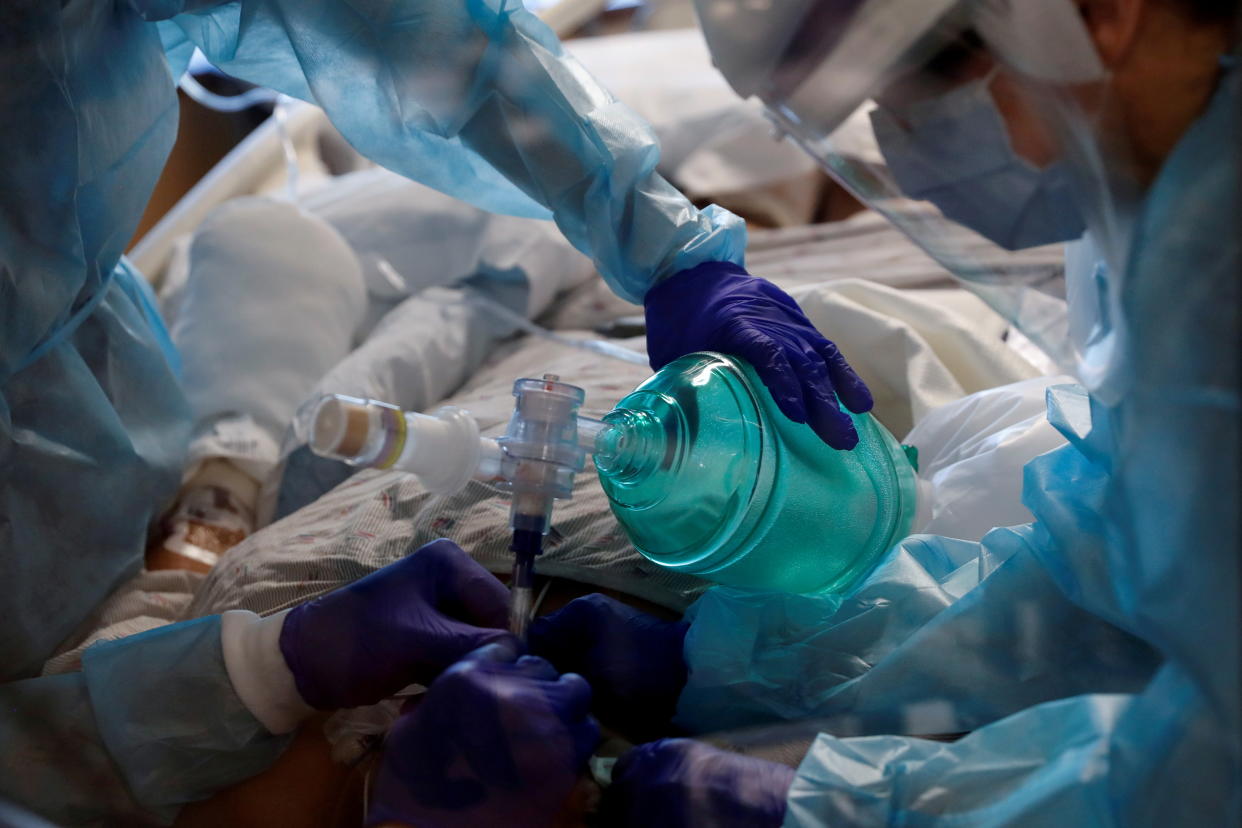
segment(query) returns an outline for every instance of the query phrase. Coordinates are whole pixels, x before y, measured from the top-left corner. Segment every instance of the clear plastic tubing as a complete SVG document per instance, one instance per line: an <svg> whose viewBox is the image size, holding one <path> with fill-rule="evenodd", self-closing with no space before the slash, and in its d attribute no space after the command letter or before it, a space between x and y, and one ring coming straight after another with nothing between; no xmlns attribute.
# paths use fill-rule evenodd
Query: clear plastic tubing
<svg viewBox="0 0 1242 828"><path fill-rule="evenodd" d="M309 410L308 444L316 454L343 461L354 466L399 470L415 474L430 491L446 494L458 491L472 479L495 482L501 472L502 451L495 440L480 437L477 423L466 411L452 406L442 408L432 415L407 412L384 402L335 394L322 396Z"/></svg>

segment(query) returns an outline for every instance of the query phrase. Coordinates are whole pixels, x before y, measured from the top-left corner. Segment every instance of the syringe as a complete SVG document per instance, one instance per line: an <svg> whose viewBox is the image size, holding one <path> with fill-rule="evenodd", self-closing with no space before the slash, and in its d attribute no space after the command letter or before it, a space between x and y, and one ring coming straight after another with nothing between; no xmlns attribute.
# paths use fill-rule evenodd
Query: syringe
<svg viewBox="0 0 1242 828"><path fill-rule="evenodd" d="M514 554L514 563L510 585L511 601L509 620L509 631L525 642L533 608L534 564L535 559L542 551L542 532L515 528L510 549Z"/></svg>

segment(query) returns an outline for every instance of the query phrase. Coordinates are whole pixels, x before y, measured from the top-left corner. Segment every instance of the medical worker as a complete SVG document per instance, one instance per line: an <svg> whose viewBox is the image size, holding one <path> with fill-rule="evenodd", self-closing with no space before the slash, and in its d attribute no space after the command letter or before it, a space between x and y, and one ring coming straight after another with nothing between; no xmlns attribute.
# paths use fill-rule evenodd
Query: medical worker
<svg viewBox="0 0 1242 828"><path fill-rule="evenodd" d="M177 489L190 426L173 350L143 278L122 256L176 135L175 82L195 46L225 72L321 105L345 137L371 160L493 211L553 219L620 295L648 305L653 365L704 347L750 358L788 415L811 424L831 445L849 449L857 439L836 398L857 412L871 405L866 388L786 294L741 270L745 231L739 219L715 207L700 212L655 172L659 152L650 130L600 88L516 0L64 0L14 0L0 14L0 389L0 682L0 793L61 822L169 820L181 804L240 780L270 764L308 710L353 705L378 698L413 680L428 682L456 658L501 635L497 585L449 545L424 550L343 592L267 620L243 613L179 624L88 649L80 674L38 678L44 660L90 631L93 610L140 569L148 527ZM534 667L496 657L468 669L506 675L487 686L507 688Z"/></svg>
<svg viewBox="0 0 1242 828"><path fill-rule="evenodd" d="M716 587L691 608L686 622L665 623L593 595L532 626L532 649L590 681L601 721L667 716L690 732L804 718L817 731L797 769L683 739L648 741L623 756L612 771L605 806L623 824L639 826L1049 825L1186 826L1242 824L1240 504L1240 290L1242 286L1242 78L1238 0L698 0L700 18L718 65L741 94L761 96L779 123L872 205L890 215L1037 336L1048 332L1024 287L996 295L1007 274L985 272L942 244L935 227L954 220L1004 248L1072 240L1085 230L1095 266L1070 270L1068 343L1082 384L1050 389L1047 415L1068 441L1025 468L1024 501L1035 522L991 531L978 544L931 536L909 537L843 596L777 595ZM854 165L833 146L833 128L866 100L886 169Z"/></svg>

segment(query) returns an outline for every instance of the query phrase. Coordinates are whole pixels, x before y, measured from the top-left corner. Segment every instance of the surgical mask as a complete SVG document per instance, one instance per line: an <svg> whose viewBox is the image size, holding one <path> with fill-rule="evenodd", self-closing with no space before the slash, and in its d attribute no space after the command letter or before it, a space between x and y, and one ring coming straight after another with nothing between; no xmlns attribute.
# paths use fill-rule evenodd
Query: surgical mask
<svg viewBox="0 0 1242 828"><path fill-rule="evenodd" d="M878 105L871 113L872 126L881 151L896 182L907 196L932 202L948 218L975 231L1004 248L1012 250L1074 239L1082 235L1086 224L1075 206L1068 170L1060 161L1040 169L1015 153L1010 142L1005 123L989 90L992 74L897 112Z"/></svg>

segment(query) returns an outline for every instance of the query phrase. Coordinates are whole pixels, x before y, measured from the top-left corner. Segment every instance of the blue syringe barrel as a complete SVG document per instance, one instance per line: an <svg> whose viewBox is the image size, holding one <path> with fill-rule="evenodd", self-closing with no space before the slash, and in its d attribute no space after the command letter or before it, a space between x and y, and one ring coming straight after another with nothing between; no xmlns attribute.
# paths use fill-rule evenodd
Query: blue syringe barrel
<svg viewBox="0 0 1242 828"><path fill-rule="evenodd" d="M510 631L525 643L527 630L531 619L533 596L535 558L542 553L542 545L543 531L539 529L514 529L510 551L514 553L514 563L510 587L511 593L511 602L509 624Z"/></svg>

